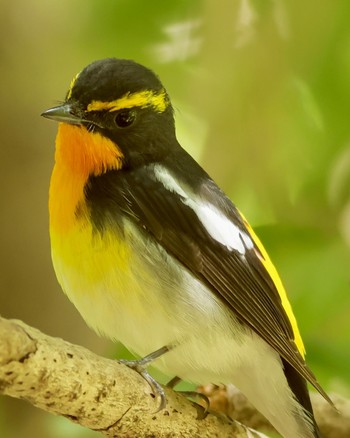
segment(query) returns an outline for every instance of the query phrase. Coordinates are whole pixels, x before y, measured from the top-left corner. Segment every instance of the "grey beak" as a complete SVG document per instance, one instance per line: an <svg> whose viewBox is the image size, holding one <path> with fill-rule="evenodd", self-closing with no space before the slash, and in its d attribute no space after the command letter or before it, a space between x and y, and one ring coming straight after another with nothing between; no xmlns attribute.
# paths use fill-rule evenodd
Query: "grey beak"
<svg viewBox="0 0 350 438"><path fill-rule="evenodd" d="M57 106L49 109L42 113L41 116L53 120L60 122L62 122L72 124L81 124L82 120L82 118L77 116L72 109L71 105L67 104L62 104L64 105Z"/></svg>

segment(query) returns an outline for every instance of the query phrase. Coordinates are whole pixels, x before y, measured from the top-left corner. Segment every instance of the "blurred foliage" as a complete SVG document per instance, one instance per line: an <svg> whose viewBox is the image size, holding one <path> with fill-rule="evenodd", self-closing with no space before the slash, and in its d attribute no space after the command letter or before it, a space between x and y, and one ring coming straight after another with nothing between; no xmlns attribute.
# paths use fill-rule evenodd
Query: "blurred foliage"
<svg viewBox="0 0 350 438"><path fill-rule="evenodd" d="M307 360L325 387L349 396L350 374L350 256L350 123L350 3L345 0L333 2L270 0L201 0L165 2L160 0L83 0L51 2L17 0L9 1L1 1L0 33L2 99L1 112L0 184L2 209L0 217L1 266L0 271L0 305L2 315L21 319L47 332L84 345L98 352L114 351L113 346L101 340L88 329L73 307L59 290L51 267L48 237L47 194L53 155L54 124L40 119L39 113L63 97L72 76L92 60L110 56L132 58L151 67L159 74L172 97L176 112L178 136L183 146L193 154L224 189L255 226L277 266L287 287L308 351ZM19 401L3 397L0 401L0 435L7 438L80 436L89 437L89 433L63 419L47 415Z"/></svg>

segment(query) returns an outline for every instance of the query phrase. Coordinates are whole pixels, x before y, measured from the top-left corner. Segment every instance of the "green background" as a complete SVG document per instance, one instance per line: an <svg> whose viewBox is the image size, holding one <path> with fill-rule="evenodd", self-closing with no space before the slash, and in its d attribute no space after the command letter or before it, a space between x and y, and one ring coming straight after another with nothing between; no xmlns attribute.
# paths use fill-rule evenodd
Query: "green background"
<svg viewBox="0 0 350 438"><path fill-rule="evenodd" d="M0 311L2 316L21 319L45 332L85 346L101 354L116 356L116 347L92 333L59 289L51 266L48 233L47 194L54 153L55 124L39 117L41 112L63 99L72 77L91 61L109 56L131 58L150 67L158 73L172 98L176 113L178 136L182 145L197 159L246 215L264 242L285 283L307 348L307 360L325 388L349 396L350 390L350 28L350 5L349 1L187 0L167 2L163 0L78 0L42 1L42 0L1 1L0 76L1 81L0 178L1 211L0 220ZM0 435L7 438L34 437L89 437L89 433L63 419L44 413L24 402L3 397L0 401Z"/></svg>

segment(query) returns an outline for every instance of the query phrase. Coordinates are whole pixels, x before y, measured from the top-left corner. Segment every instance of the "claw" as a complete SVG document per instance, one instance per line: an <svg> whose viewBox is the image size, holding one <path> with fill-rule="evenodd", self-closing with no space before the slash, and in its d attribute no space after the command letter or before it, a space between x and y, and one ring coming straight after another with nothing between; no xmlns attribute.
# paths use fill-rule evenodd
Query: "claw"
<svg viewBox="0 0 350 438"><path fill-rule="evenodd" d="M147 381L156 397L159 397L160 401L159 405L155 413L157 413L166 407L166 398L164 390L160 384L145 370L144 371L140 373L145 380Z"/></svg>
<svg viewBox="0 0 350 438"><path fill-rule="evenodd" d="M183 395L188 398L198 398L202 400L204 402L205 406L200 405L197 403L193 403L197 410L198 415L197 418L199 419L203 419L207 416L209 407L210 405L210 401L208 397L204 394L199 392L193 391L176 391L179 393Z"/></svg>
<svg viewBox="0 0 350 438"><path fill-rule="evenodd" d="M192 391L175 391L178 393L183 395L188 398L199 398L204 402L204 406L201 405L194 402L193 403L194 406L197 410L197 418L200 419L204 419L207 415L209 409L210 403L210 401L208 397L204 394L200 392ZM176 376L170 380L167 384L166 386L169 388L174 389L174 387L182 381L181 377Z"/></svg>
<svg viewBox="0 0 350 438"><path fill-rule="evenodd" d="M155 396L160 398L160 403L157 410L154 412L156 413L160 411L166 407L166 398L164 390L160 384L148 373L146 369L149 364L156 359L170 350L170 347L165 346L158 350L148 355L143 358L136 360L119 360L118 362L125 365L134 370L144 378L150 386Z"/></svg>
<svg viewBox="0 0 350 438"><path fill-rule="evenodd" d="M165 346L160 349L138 360L119 360L119 363L123 364L134 370L145 379L151 388L155 396L160 399L158 409L154 412L157 413L166 407L166 396L163 388L147 371L147 366L152 362L170 350L172 347ZM187 397L198 398L202 399L205 405L204 407L195 403L194 404L198 413L198 419L202 419L206 417L210 403L208 397L204 394L193 391L177 391L181 394ZM170 380L166 386L173 389L177 384L181 382L181 378L176 376Z"/></svg>

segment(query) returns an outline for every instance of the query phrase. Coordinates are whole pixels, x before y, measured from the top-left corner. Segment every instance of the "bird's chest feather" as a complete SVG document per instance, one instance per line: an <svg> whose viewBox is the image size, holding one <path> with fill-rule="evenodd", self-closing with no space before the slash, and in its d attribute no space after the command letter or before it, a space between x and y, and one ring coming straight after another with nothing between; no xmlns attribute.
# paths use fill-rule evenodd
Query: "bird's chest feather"
<svg viewBox="0 0 350 438"><path fill-rule="evenodd" d="M127 240L122 240L116 232L105 232L102 236L94 231L89 223L80 221L64 236L51 231L52 257L57 277L64 291L77 308L88 324L98 332L110 338L119 340L135 351L139 351L140 331L149 331L149 337L156 345L150 345L146 347L148 352L163 342L168 341L174 336L161 332L167 339L161 339L157 342L160 327L171 327L167 314L166 298L163 294L163 281L152 268L151 256L147 254L147 249L138 239L137 234L129 235Z"/></svg>
<svg viewBox="0 0 350 438"><path fill-rule="evenodd" d="M66 178L60 185L60 189L50 201L50 227L51 249L54 268L60 284L69 298L75 305L86 321L91 327L109 337L120 339L121 330L127 325L127 320L147 319L152 307L159 310L160 305L154 299L160 286L158 279L154 276L145 262L146 254L144 246L137 232L129 230L128 224L120 218L120 227L109 226L103 233L96 229L89 218L89 213L83 199L83 195L79 196L79 181L70 180Z"/></svg>
<svg viewBox="0 0 350 438"><path fill-rule="evenodd" d="M163 302L159 299L161 284L160 279L152 273L153 259L149 253L149 248L136 231L120 218L120 226L110 225L103 233L96 229L90 219L90 212L85 202L84 190L88 176L84 166L72 168L68 161L62 162L62 148L67 146L62 139L64 132L59 134L56 144L56 164L51 178L49 202L51 251L55 271L62 288L69 298L73 302L88 324L97 331L111 338L116 338L129 345L133 342L132 338L136 337L136 326L130 322L140 320L150 323L152 313L157 311L162 319L165 312ZM72 147L87 147L80 138ZM72 157L72 163L77 164Z"/></svg>

